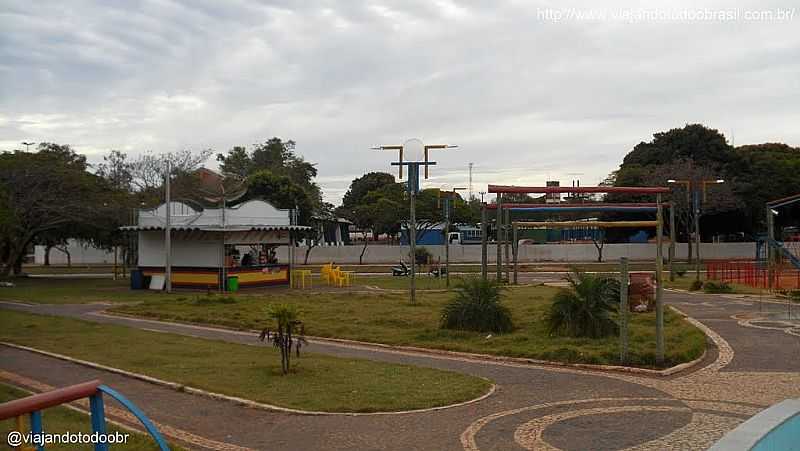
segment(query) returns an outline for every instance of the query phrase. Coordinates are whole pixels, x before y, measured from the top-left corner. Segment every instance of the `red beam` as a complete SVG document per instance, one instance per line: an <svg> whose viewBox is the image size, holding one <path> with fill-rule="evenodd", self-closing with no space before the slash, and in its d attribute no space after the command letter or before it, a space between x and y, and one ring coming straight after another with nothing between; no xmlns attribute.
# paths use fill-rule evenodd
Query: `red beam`
<svg viewBox="0 0 800 451"><path fill-rule="evenodd" d="M501 207L505 209L522 208L582 208L603 207L622 208L629 207L633 208L650 207L657 207L657 203L549 203L503 203ZM498 205L494 204L487 204L486 209L496 209ZM666 203L662 203L662 205L666 205Z"/></svg>
<svg viewBox="0 0 800 451"><path fill-rule="evenodd" d="M0 421L63 404L88 397L96 393L98 387L102 383L98 380L90 381L34 395L0 404Z"/></svg>
<svg viewBox="0 0 800 451"><path fill-rule="evenodd" d="M669 193L671 188L665 187L605 187L601 186L595 187L533 187L498 185L488 185L488 193L521 193L525 194L532 193L616 193L639 194L646 194Z"/></svg>

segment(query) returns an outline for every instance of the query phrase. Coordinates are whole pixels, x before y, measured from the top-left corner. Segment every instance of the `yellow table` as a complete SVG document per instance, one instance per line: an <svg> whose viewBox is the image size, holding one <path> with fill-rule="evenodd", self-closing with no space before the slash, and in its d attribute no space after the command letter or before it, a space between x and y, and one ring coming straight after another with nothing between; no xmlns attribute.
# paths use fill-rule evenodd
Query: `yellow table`
<svg viewBox="0 0 800 451"><path fill-rule="evenodd" d="M309 288L313 287L312 275L312 271L304 269L292 269L291 283L293 288L300 288L305 289L306 285L306 277L308 277L309 283Z"/></svg>
<svg viewBox="0 0 800 451"><path fill-rule="evenodd" d="M353 281L355 280L355 271L341 271L341 274L344 276L342 280L343 286L351 286Z"/></svg>

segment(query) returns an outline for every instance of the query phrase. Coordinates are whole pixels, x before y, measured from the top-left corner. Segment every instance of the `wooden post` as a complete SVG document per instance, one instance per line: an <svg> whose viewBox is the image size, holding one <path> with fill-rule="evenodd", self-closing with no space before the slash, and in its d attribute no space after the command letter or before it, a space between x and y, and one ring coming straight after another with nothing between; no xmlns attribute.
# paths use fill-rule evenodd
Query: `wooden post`
<svg viewBox="0 0 800 451"><path fill-rule="evenodd" d="M626 364L628 357L628 321L629 317L628 294L629 279L628 270L628 260L625 256L620 259L620 297L619 301L620 335L620 364Z"/></svg>
<svg viewBox="0 0 800 451"><path fill-rule="evenodd" d="M518 283L518 229L516 225L512 225L512 235L513 241L512 245L513 255L513 261L514 269L513 282L516 286Z"/></svg>
<svg viewBox="0 0 800 451"><path fill-rule="evenodd" d="M487 224L488 219L487 212L485 204L482 204L481 209L481 276L483 280L486 280L488 276L488 239L487 235L488 231Z"/></svg>
<svg viewBox="0 0 800 451"><path fill-rule="evenodd" d="M498 193L496 200L497 213L496 226L496 282L500 284L502 276L502 249L501 244L502 222L503 217L502 212L502 193Z"/></svg>
<svg viewBox="0 0 800 451"><path fill-rule="evenodd" d="M700 244L701 246L700 225L700 194L696 186L693 192L694 198L693 206L695 213L694 212L695 232L695 253L696 257L695 262L696 276L696 280L700 280L701 255Z"/></svg>
<svg viewBox="0 0 800 451"><path fill-rule="evenodd" d="M657 232L656 243L657 247L656 252L656 343L656 363L661 366L664 362L664 317L662 272L663 260L662 241L663 229L663 214L660 192L657 196Z"/></svg>
<svg viewBox="0 0 800 451"><path fill-rule="evenodd" d="M772 243L774 239L774 217L771 209L768 205L766 213L767 215L767 237L765 254L767 266L767 287L771 292L773 288L774 266L774 257L772 247Z"/></svg>
<svg viewBox="0 0 800 451"><path fill-rule="evenodd" d="M506 208L504 216L504 230L505 262L505 279L507 283L511 283L511 274L510 251L511 231L510 210Z"/></svg>
<svg viewBox="0 0 800 451"><path fill-rule="evenodd" d="M675 218L676 220L675 211L675 205L674 200L670 203L670 236L669 259L669 265L670 281L675 281L674 261L676 252L676 241Z"/></svg>

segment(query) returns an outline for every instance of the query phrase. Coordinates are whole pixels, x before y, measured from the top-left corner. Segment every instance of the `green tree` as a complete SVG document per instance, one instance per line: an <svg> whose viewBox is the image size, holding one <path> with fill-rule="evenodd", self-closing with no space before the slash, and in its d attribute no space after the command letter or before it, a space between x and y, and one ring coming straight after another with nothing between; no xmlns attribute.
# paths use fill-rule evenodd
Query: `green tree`
<svg viewBox="0 0 800 451"><path fill-rule="evenodd" d="M301 187L296 184L287 176L275 174L267 170L261 170L251 175L247 181L247 191L240 201L257 198L266 200L277 208L286 209L298 209L299 219L300 224L308 224L313 212L313 206L306 191Z"/></svg>
<svg viewBox="0 0 800 451"><path fill-rule="evenodd" d="M2 264L0 276L6 277L14 270L18 272L25 249L41 237L50 236L65 237L68 233L74 238L94 239L100 232L114 206L114 189L103 179L88 172L85 156L76 154L69 146L42 142L35 153L19 152L0 154L0 182L3 198L0 202L2 209L0 229L0 260Z"/></svg>
<svg viewBox="0 0 800 451"><path fill-rule="evenodd" d="M295 152L296 144L293 140L284 141L280 138L274 137L263 143L254 144L252 152L248 153L244 147L238 146L233 148L226 154L217 154L217 160L221 162L220 168L224 174L234 174L241 177L248 177L259 171L267 170L276 175L288 177L294 184L305 190L315 211L322 206L322 194L318 185L314 182L317 172L315 165L306 161Z"/></svg>
<svg viewBox="0 0 800 451"><path fill-rule="evenodd" d="M342 204L342 209L351 209L358 205L363 204L365 197L372 191L378 190L388 185L395 185L396 181L393 175L383 172L371 172L353 180L348 190L343 197Z"/></svg>

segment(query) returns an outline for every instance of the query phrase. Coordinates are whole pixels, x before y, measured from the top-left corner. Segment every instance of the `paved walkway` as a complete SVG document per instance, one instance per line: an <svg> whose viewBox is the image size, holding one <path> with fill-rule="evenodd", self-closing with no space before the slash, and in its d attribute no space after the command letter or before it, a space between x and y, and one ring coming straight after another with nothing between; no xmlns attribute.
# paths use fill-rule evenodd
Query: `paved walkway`
<svg viewBox="0 0 800 451"><path fill-rule="evenodd" d="M499 385L496 394L478 403L434 412L401 415L351 416L304 416L249 409L227 402L202 398L28 352L0 347L0 370L57 387L98 377L131 397L159 423L215 441L212 450L224 443L255 449L427 449L434 450L595 449L702 449L717 440L721 435L768 405L789 397L800 397L800 339L783 328L764 328L747 321L758 321L759 305L754 300L732 297L667 293L667 301L712 328L708 332L716 343L701 369L667 379L527 365L506 364L324 343L312 343L309 351L447 369L491 378ZM5 304L0 307L78 317L90 320L250 344L254 342L253 336L227 331L98 315L98 305L77 305L21 307ZM201 448L196 441L190 447Z"/></svg>

